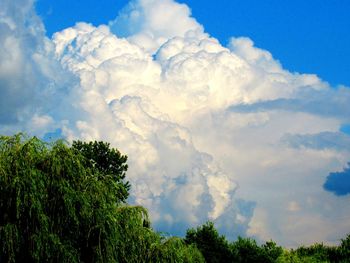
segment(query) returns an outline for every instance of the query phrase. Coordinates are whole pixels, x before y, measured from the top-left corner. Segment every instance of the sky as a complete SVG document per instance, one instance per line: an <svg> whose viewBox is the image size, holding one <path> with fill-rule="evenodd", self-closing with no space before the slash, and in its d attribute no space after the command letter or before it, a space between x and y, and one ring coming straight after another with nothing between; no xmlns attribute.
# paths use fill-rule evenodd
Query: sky
<svg viewBox="0 0 350 263"><path fill-rule="evenodd" d="M91 1L2 0L0 6L0 134L13 134L21 131L48 140L57 138L107 141L129 157L127 177L132 186L129 202L147 207L155 229L175 235L183 235L187 228L197 226L210 220L231 240L239 235L252 237L262 242L272 239L282 245L290 247L317 242L336 243L350 231L350 176L349 172L350 152L350 89L347 75L349 56L349 21L345 16L349 7L346 1L325 1L321 3L296 1L282 6L279 1L218 1L214 4L205 1L143 0L119 1Z"/></svg>
<svg viewBox="0 0 350 263"><path fill-rule="evenodd" d="M208 33L219 40L222 44L226 45L230 37L247 36L253 39L256 46L269 50L285 67L294 72L313 73L335 86L340 85L350 85L350 36L349 32L350 22L348 15L350 11L350 3L346 0L329 0L319 1L315 0L305 1L301 0L289 1L270 0L266 1L248 0L244 1L238 0L201 1L189 0L182 0L178 2L188 5L197 21L203 25ZM106 0L96 4L96 0L86 0L83 5L78 1L60 0L62 1L38 0L36 6L39 14L43 19L49 36L58 31L73 25L79 21L89 22L95 25L106 23L114 18L123 6L127 4L128 0Z"/></svg>

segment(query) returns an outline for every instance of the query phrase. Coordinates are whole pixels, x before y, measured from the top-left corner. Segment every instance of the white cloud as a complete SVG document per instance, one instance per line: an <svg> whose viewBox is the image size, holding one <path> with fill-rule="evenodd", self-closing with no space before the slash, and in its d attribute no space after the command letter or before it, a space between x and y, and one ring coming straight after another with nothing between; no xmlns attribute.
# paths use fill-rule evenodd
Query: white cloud
<svg viewBox="0 0 350 263"><path fill-rule="evenodd" d="M65 72L58 61L54 58L53 47L53 43L45 37L45 32L43 24L36 14L33 5L35 1L27 0L5 0L0 2L0 105L0 116L1 132L10 134L16 131L25 129L29 132L39 131L39 135L44 133L45 129L38 131L44 127L51 129L61 114L57 111L54 121L50 115L62 102L58 98L66 93L66 87L74 85L74 78L69 72ZM52 120L49 125L48 120ZM47 125L44 125L45 119Z"/></svg>
<svg viewBox="0 0 350 263"><path fill-rule="evenodd" d="M37 35L43 32L41 24L33 13L31 1L22 1L14 2L5 0L0 3L0 43L1 47L0 52L0 121L4 123L11 124L17 122L20 117L26 109L29 103L29 99L35 94L35 89L27 88L24 85L32 86L36 86L38 82L36 75L38 70L38 66L33 64L32 55L36 50L36 47L41 44L37 42ZM25 28L24 25L27 21L32 26ZM12 109L10 112L6 109Z"/></svg>
<svg viewBox="0 0 350 263"><path fill-rule="evenodd" d="M194 18L190 17L191 13L189 8L184 4L177 3L172 0L133 0L125 7L115 20L110 22L109 25L116 35L122 37L127 37L130 42L138 45L148 52L154 53L160 46L170 39L176 36L183 36L203 33L203 28Z"/></svg>
<svg viewBox="0 0 350 263"><path fill-rule="evenodd" d="M287 72L267 51L254 47L253 41L247 38L233 38L227 48L204 32L203 28L191 17L189 8L170 0L140 0L131 2L109 26L102 25L98 27L82 23L55 34L51 42L44 37L41 23L35 15L30 1L23 1L22 18L9 11L1 12L0 42L9 50L0 53L9 63L0 63L0 82L7 83L2 90L2 94L17 94L11 102L6 101L6 109L11 107L16 124L8 125L5 108L0 106L0 131L8 133L17 129L25 129L36 135L59 130L69 139L107 140L129 156L128 178L132 184L132 200L149 208L156 227L163 231L182 233L188 227L197 225L211 219L229 236L246 233L262 239L273 239L285 245L295 245L304 242L326 241L331 242L340 237L348 230L348 224L337 218L349 218L349 196L340 199L323 190L322 185L329 172L341 169L350 158L350 151L345 148L350 139L344 134L336 142L338 147L328 147L329 140L333 141L341 125L349 121L350 92L348 88L333 89L316 76ZM2 4L8 8L15 8L13 2L7 1ZM18 66L25 74L19 80ZM32 41L24 37L29 29ZM315 220L314 226L309 228L310 220ZM30 83L38 83L33 87L27 88ZM27 115L17 114L24 111Z"/></svg>

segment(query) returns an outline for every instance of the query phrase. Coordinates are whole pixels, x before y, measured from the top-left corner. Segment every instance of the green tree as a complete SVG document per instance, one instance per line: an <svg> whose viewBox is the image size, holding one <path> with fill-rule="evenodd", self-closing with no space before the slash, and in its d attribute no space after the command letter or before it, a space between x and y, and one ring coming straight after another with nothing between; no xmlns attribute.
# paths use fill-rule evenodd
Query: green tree
<svg viewBox="0 0 350 263"><path fill-rule="evenodd" d="M161 238L155 245L151 246L151 254L148 262L160 262L158 263L167 262L189 262L204 263L205 260L200 251L193 245L186 245L183 239L176 237L169 238Z"/></svg>
<svg viewBox="0 0 350 263"><path fill-rule="evenodd" d="M0 262L160 262L164 259L171 258L170 262L204 262L201 254L194 246L187 246L182 240L166 240L152 230L146 209L142 207L131 207L124 203L128 193L128 185L124 181L126 167L126 156L121 156L117 150L109 148L109 144L101 143L75 143L73 147L69 147L61 140L50 145L35 138L28 138L19 134L11 137L0 136Z"/></svg>
<svg viewBox="0 0 350 263"><path fill-rule="evenodd" d="M283 252L283 248L277 245L274 241L271 240L262 245L262 249L261 253L263 254L263 258L265 258L265 262L276 262L276 261Z"/></svg>
<svg viewBox="0 0 350 263"><path fill-rule="evenodd" d="M116 149L110 148L110 144L102 141L96 142L98 141L91 142L73 141L72 148L78 151L81 155L85 157L85 165L92 169L95 169L99 172L104 176L112 176L115 182L120 185L120 189L118 198L122 201L125 202L129 194L130 186L129 182L124 180L126 172L128 168L127 161L127 156L122 154Z"/></svg>
<svg viewBox="0 0 350 263"><path fill-rule="evenodd" d="M226 262L232 262L233 258L231 250L228 242L224 236L220 235L214 226L213 222L208 222L195 229L189 229L186 234L185 241L188 244L193 244L201 251L207 263Z"/></svg>
<svg viewBox="0 0 350 263"><path fill-rule="evenodd" d="M224 263L229 262L264 262L262 263L276 262L277 258L283 253L283 249L281 247L277 246L275 242L271 241L266 242L263 246L259 246L254 239L238 237L236 241L231 243L227 241L225 237L219 234L212 222L207 222L207 223L195 229L189 229L186 234L185 242L189 244L194 244L202 253L207 263L208 262L220 262Z"/></svg>
<svg viewBox="0 0 350 263"><path fill-rule="evenodd" d="M348 234L346 238L341 240L341 243L339 247L338 248L339 262L350 262L350 234Z"/></svg>
<svg viewBox="0 0 350 263"><path fill-rule="evenodd" d="M104 174L99 169L92 169L91 165L87 165L87 159L76 151L70 148L62 141L49 145L34 137L29 139L21 135L16 135L12 137L0 137L0 235L1 261L10 262L37 262L45 260L56 261L76 262L81 260L88 261L98 261L97 259L110 259L118 251L114 245L116 241L116 209L120 202L120 194L121 186L116 183L112 175Z"/></svg>
<svg viewBox="0 0 350 263"><path fill-rule="evenodd" d="M292 250L290 251L286 250L285 249L281 255L280 255L276 261L276 263L324 263L329 261L320 261L316 258L312 256L305 256L297 255L299 254Z"/></svg>
<svg viewBox="0 0 350 263"><path fill-rule="evenodd" d="M262 248L257 245L256 241L250 238L245 238L239 237L236 241L231 244L231 248L235 257L235 261L233 262L248 262L272 262L269 259L267 255Z"/></svg>

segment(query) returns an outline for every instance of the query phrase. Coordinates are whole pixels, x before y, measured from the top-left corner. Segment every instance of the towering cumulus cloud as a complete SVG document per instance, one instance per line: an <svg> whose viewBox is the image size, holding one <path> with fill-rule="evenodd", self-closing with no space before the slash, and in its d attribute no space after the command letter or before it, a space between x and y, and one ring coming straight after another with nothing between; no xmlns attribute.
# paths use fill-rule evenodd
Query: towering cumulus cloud
<svg viewBox="0 0 350 263"><path fill-rule="evenodd" d="M10 100L0 99L0 132L6 133L22 129L41 136L57 134L68 139L107 140L129 156L129 179L133 185L131 201L149 207L156 229L182 235L185 229L213 219L221 231L232 238L238 235L249 235L263 240L271 238L285 245L294 245L318 241L334 242L349 230L350 204L348 195L340 198L324 190L323 185L329 172L341 170L350 159L349 135L340 131L341 127L350 122L350 89L345 87L332 88L316 76L287 72L267 51L257 48L249 38L232 38L226 48L207 34L203 28L191 15L188 7L170 0L137 0L130 2L112 22L96 27L83 23L56 33L51 40L45 38L40 20L36 16L30 1L21 0L20 7L10 1L2 2L0 25L0 42L7 50L0 50L0 89ZM13 8L23 8L19 16Z"/></svg>
<svg viewBox="0 0 350 263"><path fill-rule="evenodd" d="M203 32L202 26L198 24L194 18L190 17L190 10L186 5L177 3L171 0L142 0L138 1L131 1L123 10L115 20L110 22L109 25L113 32L122 37L127 37L130 42L135 44L150 52L156 52L160 46L175 36L184 36L190 32Z"/></svg>

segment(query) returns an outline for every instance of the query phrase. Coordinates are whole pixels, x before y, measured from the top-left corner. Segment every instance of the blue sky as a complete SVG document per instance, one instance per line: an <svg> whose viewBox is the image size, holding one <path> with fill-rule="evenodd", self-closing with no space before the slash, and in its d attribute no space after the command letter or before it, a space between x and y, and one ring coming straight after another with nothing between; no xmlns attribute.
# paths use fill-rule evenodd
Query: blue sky
<svg viewBox="0 0 350 263"><path fill-rule="evenodd" d="M146 206L156 229L178 235L184 234L186 229L211 220L215 222L220 232L232 239L241 234L263 240L272 239L283 245L290 247L317 242L336 243L350 228L350 186L349 182L350 140L349 35L349 1L215 1L184 1L180 3L173 0L88 1L2 0L0 6L0 134L27 133L50 141L62 137L66 140L105 140L128 156L129 171L126 176L132 185L130 203ZM41 23L45 23L47 39ZM337 86L342 83L349 87Z"/></svg>
<svg viewBox="0 0 350 263"><path fill-rule="evenodd" d="M258 47L268 50L280 61L285 68L293 72L311 73L316 74L334 86L342 84L350 87L350 20L349 16L350 10L350 2L346 0L311 0L307 1L301 0L288 1L272 0L261 1L255 0L230 0L208 1L182 0L178 2L187 4L192 10L193 15L199 23L203 24L206 31L226 45L230 37L247 36L251 38ZM95 25L106 23L116 17L121 8L127 4L128 0L110 0L98 1L94 0L78 1L62 0L58 1L46 0L37 0L37 9L45 24L48 35L73 25L79 21L89 22Z"/></svg>

